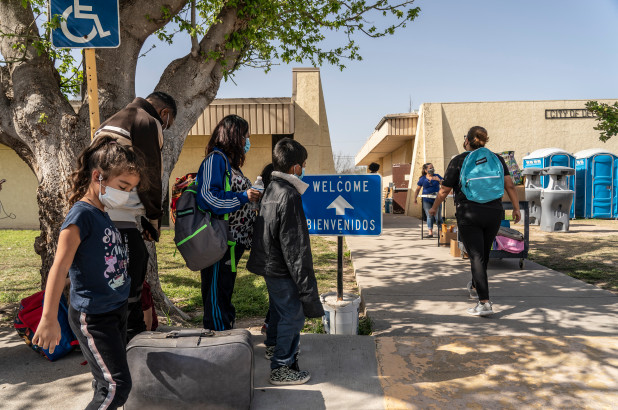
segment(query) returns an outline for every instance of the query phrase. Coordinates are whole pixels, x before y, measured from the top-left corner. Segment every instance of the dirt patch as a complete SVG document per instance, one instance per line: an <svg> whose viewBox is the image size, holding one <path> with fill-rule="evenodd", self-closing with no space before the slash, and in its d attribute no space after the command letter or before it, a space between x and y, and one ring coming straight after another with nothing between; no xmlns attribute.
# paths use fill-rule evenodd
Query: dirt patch
<svg viewBox="0 0 618 410"><path fill-rule="evenodd" d="M569 232L542 232L538 226L530 226L530 244L529 259L550 268L617 294L618 294L618 273L616 269L618 265L618 221L614 220L576 220L570 221Z"/></svg>

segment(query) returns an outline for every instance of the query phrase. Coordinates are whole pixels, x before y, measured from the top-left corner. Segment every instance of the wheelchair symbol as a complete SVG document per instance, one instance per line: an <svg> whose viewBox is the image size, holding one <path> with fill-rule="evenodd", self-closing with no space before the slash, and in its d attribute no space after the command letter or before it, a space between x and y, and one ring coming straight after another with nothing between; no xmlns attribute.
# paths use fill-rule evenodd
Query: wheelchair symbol
<svg viewBox="0 0 618 410"><path fill-rule="evenodd" d="M84 12L92 12L92 6L84 6L79 4L79 0L74 0L74 5L67 8L62 15L61 29L64 35L71 41L75 43L85 43L89 42L98 35L102 38L111 35L110 31L104 31L101 25L98 15L94 14L82 13ZM94 26L89 34L84 36L76 36L70 32L67 26L67 20L72 13L74 13L74 19L87 19L94 20Z"/></svg>

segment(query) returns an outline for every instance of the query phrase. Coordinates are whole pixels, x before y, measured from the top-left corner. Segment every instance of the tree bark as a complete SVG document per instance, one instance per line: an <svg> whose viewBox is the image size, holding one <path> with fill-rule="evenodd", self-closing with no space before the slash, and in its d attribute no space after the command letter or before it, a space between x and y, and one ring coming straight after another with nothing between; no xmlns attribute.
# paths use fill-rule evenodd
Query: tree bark
<svg viewBox="0 0 618 410"><path fill-rule="evenodd" d="M76 113L61 92L59 75L50 56L44 53L40 55L32 43L40 36L30 4L23 8L21 0L0 0L0 30L16 36L0 36L0 55L10 63L0 67L0 142L12 148L32 169L38 180L37 198L41 233L35 242L35 250L41 257L41 287L45 286L49 270L53 262L61 225L68 208L69 179L77 157L90 141L88 106L85 101ZM246 22L238 17L236 8L226 6L220 12L218 22L211 27L199 43L199 53L189 51L185 57L171 62L165 70L156 88L173 96L177 100L179 114L173 129L165 131L163 154L163 192L167 192L169 176L178 158L188 132L210 102L215 98L223 76L222 64L231 68L236 67L244 51L225 49L226 38L232 33L244 27ZM100 117L104 120L122 108L135 97L135 81L137 61L141 49L146 39L170 21L162 12L163 4L172 17L187 6L187 0L173 0L145 2L121 0L120 6L122 45L115 49L100 49L96 51ZM157 271L156 248L149 244L151 255L147 279L152 286L156 303L186 320L188 316L177 309L161 290ZM205 55L211 51L222 52L220 61L206 60Z"/></svg>

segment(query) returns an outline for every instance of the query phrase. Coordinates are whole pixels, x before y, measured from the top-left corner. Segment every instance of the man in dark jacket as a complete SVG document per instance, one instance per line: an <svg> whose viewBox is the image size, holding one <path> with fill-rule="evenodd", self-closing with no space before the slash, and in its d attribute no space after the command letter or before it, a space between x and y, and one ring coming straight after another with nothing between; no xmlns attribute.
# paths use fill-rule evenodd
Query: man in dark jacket
<svg viewBox="0 0 618 410"><path fill-rule="evenodd" d="M267 358L272 352L270 383L277 385L304 384L311 378L309 372L300 370L298 366L298 349L301 331L304 325L305 317L322 317L324 313L319 297L313 265L309 235L301 198L308 185L301 180L303 175L307 157L307 151L300 143L285 137L277 143L273 152L273 166L272 179L262 198L260 212L254 224L253 244L247 267L249 271L264 276L268 290L270 302L270 320L267 332Z"/></svg>
<svg viewBox="0 0 618 410"><path fill-rule="evenodd" d="M138 230L137 219L145 215L149 221L141 220L142 225L150 223L158 231L162 214L162 161L161 150L163 143L163 131L173 125L177 112L176 101L164 92L154 92L144 99L139 97L104 122L96 132L93 141L102 136L113 135L121 143L132 146L144 156L147 168L148 189L143 191L133 190L126 205L108 210L110 217L120 232L128 248L129 259L128 272L131 279L131 285L128 303L127 334L128 340L146 329L141 303L141 293L146 274L149 256L143 238L151 241L155 239L145 229L143 234Z"/></svg>

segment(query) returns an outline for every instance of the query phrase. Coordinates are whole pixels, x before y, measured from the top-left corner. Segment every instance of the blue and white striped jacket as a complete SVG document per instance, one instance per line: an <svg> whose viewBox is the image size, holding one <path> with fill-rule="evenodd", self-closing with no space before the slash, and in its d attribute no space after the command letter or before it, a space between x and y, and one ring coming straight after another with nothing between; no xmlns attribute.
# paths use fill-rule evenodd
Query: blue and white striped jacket
<svg viewBox="0 0 618 410"><path fill-rule="evenodd" d="M236 211L243 205L249 202L246 192L225 192L225 184L226 162L223 156L225 154L217 148L213 148L221 154L221 155L216 154L208 156L202 163L199 169L196 180L199 191L197 198L198 205L201 209L209 211L217 215L221 215ZM231 172L231 168L228 160L227 171Z"/></svg>

